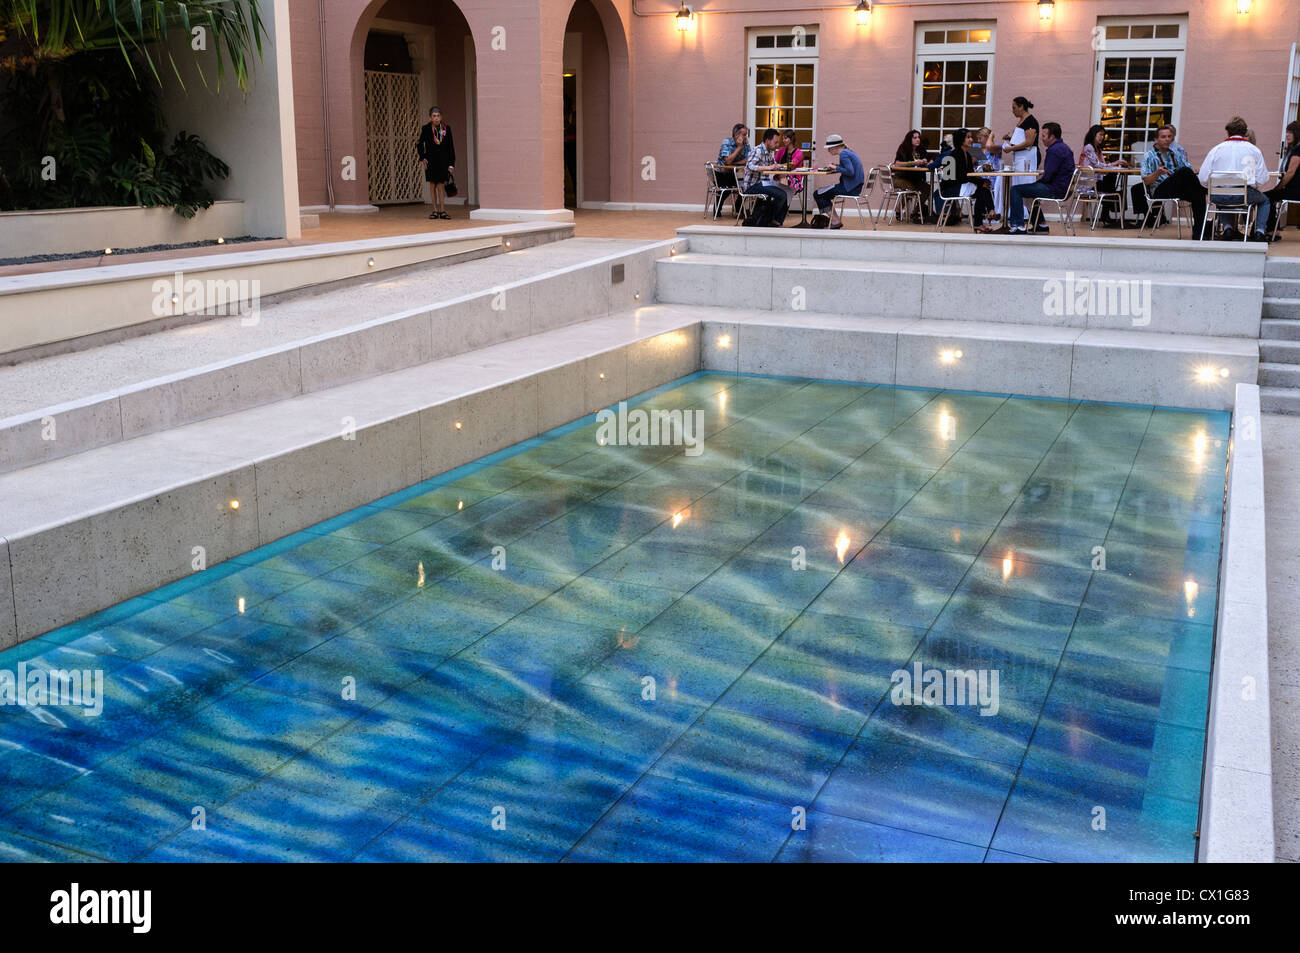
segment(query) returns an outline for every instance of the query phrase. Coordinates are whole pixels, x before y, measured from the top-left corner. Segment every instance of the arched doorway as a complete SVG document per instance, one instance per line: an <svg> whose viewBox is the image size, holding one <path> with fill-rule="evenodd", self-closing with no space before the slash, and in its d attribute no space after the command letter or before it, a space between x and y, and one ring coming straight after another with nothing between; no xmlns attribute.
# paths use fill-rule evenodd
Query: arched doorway
<svg viewBox="0 0 1300 953"><path fill-rule="evenodd" d="M388 0L371 6L358 22L354 48L360 52L355 90L359 93L366 160L365 192L371 204L379 206L428 201L429 193L414 149L420 126L428 120L428 109L436 104L452 129L456 151L456 177L461 193L448 204L473 204L477 197L476 65L474 44L468 23L453 0Z"/></svg>
<svg viewBox="0 0 1300 953"><path fill-rule="evenodd" d="M564 191L566 207L597 206L613 201L627 200L630 196L630 107L627 42L621 18L609 0L575 0L566 22L563 43L563 106L561 118L564 146Z"/></svg>

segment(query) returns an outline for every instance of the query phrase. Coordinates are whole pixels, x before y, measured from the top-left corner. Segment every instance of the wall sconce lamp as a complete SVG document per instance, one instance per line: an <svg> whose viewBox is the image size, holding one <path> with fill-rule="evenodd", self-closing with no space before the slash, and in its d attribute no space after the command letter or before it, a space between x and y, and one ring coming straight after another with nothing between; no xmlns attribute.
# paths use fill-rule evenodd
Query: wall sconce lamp
<svg viewBox="0 0 1300 953"><path fill-rule="evenodd" d="M676 25L679 32L686 32L690 30L693 19L693 14L683 1L676 15Z"/></svg>
<svg viewBox="0 0 1300 953"><path fill-rule="evenodd" d="M1238 15L1246 15L1250 13L1252 6L1252 0L1236 0L1236 11Z"/></svg>
<svg viewBox="0 0 1300 953"><path fill-rule="evenodd" d="M1055 0L1038 0L1038 8L1040 21L1045 22L1051 21L1053 17Z"/></svg>
<svg viewBox="0 0 1300 953"><path fill-rule="evenodd" d="M855 10L856 23L860 26L866 26L870 24L872 9L871 3L867 0L859 0Z"/></svg>

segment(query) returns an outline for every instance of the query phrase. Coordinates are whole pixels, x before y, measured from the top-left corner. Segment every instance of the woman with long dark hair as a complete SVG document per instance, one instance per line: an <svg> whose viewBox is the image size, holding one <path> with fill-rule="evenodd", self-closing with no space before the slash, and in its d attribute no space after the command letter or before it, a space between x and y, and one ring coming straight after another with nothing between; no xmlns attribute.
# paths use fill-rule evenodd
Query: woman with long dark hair
<svg viewBox="0 0 1300 953"><path fill-rule="evenodd" d="M893 165L893 177L896 183L901 180L904 187L916 190L922 194L922 209L930 209L930 196L929 177L926 170L930 163L930 159L924 138L919 130L913 129L907 133L898 147ZM913 214L913 221L919 223L923 220L919 215ZM917 169L917 172L899 171L901 169ZM901 211L897 215L901 221Z"/></svg>
<svg viewBox="0 0 1300 953"><path fill-rule="evenodd" d="M983 223L984 217L992 208L992 194L988 189L979 187L983 180L972 175L973 163L969 150L974 143L974 135L969 129L961 128L952 133L953 149L944 159L946 165L940 178L939 189L941 198L952 198L963 196L972 198L972 223L977 231L987 231Z"/></svg>
<svg viewBox="0 0 1300 953"><path fill-rule="evenodd" d="M1093 124L1085 135L1085 141L1078 160L1078 167L1098 169L1123 167L1123 163L1107 161L1103 158L1107 137L1107 130L1101 124ZM1117 181L1118 177L1115 173L1108 173L1095 180L1095 190L1101 193L1118 193ZM1108 228L1118 227L1119 221L1112 219L1109 205L1101 203L1099 223ZM1081 188L1084 180L1080 178Z"/></svg>
<svg viewBox="0 0 1300 953"><path fill-rule="evenodd" d="M1293 121L1285 127L1285 148L1286 152L1281 165L1281 176L1278 186L1265 194L1271 203L1270 216L1266 233L1270 235L1279 215L1280 204L1282 200L1300 201L1300 121Z"/></svg>

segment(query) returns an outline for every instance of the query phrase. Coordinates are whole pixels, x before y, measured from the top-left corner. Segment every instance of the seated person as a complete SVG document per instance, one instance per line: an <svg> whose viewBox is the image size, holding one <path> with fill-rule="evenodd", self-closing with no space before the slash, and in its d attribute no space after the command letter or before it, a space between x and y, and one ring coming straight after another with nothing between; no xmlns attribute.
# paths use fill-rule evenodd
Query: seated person
<svg viewBox="0 0 1300 953"><path fill-rule="evenodd" d="M804 164L804 152L797 146L795 131L788 129L781 132L781 145L775 154L777 163L791 168L801 168ZM785 187L791 200L800 195L804 187L804 177L779 175L774 177L777 182Z"/></svg>
<svg viewBox="0 0 1300 953"><path fill-rule="evenodd" d="M946 164L940 168L939 192L943 198L968 197L972 199L972 210L973 224L976 229L987 231L983 225L984 217L992 207L992 196L990 190L978 188L978 179L971 176L973 163L968 150L974 141L974 134L963 128L955 131L952 135L953 143L961 142L961 146L952 150L948 155Z"/></svg>
<svg viewBox="0 0 1300 953"><path fill-rule="evenodd" d="M1199 239L1205 211L1206 191L1189 162L1185 151L1174 142L1175 132L1172 125L1160 126L1151 148L1144 154L1141 164L1141 184L1134 186L1135 209L1145 214L1148 207L1144 192L1140 204L1136 200L1144 184L1154 198L1176 198L1188 200L1193 211L1193 239Z"/></svg>
<svg viewBox="0 0 1300 953"><path fill-rule="evenodd" d="M1061 128L1057 122L1042 123L1042 142L1046 148L1043 166L1038 172L1037 181L1015 185L1011 187L1009 217L1010 231L1014 234L1026 234L1025 221L1025 206L1037 198L1063 198L1068 191L1074 172L1074 157L1071 150L1061 139ZM1041 215L1040 206L1034 206L1034 220L1030 225L1030 234L1037 229Z"/></svg>
<svg viewBox="0 0 1300 953"><path fill-rule="evenodd" d="M921 208L927 208L929 204L929 177L924 171L930 164L930 157L924 139L918 130L913 129L909 131L900 144L891 167L895 188L913 190L922 194ZM912 220L918 223L922 220L915 213ZM895 217L901 221L901 206ZM910 169L918 170L913 173Z"/></svg>
<svg viewBox="0 0 1300 953"><path fill-rule="evenodd" d="M977 171L997 171L1002 167L1001 146L992 130L988 127L982 127L975 135L978 145L972 152ZM992 210L987 217L991 221L1000 221L1004 181L1001 177L977 180L977 187L991 192Z"/></svg>
<svg viewBox="0 0 1300 953"><path fill-rule="evenodd" d="M1211 149L1202 164L1199 175L1200 183L1208 189L1211 175L1229 173L1242 177L1247 185L1246 204L1257 207L1253 234L1249 237L1255 241L1268 241L1265 226L1269 219L1270 201L1260 189L1270 181L1262 152L1247 137L1248 126L1242 117L1234 117L1225 124L1226 139ZM1209 199L1219 206L1241 205L1240 196L1210 194ZM1241 234L1228 225L1224 230L1224 237L1241 239Z"/></svg>
<svg viewBox="0 0 1300 953"><path fill-rule="evenodd" d="M839 181L830 186L818 190L813 194L819 212L812 221L813 227L824 228L828 226L833 229L842 228L842 221L834 209L833 200L836 196L858 195L863 188L865 177L863 165L856 153L845 146L843 138L835 133L826 138L827 151L836 163L835 170L839 172Z"/></svg>
<svg viewBox="0 0 1300 953"><path fill-rule="evenodd" d="M1086 132L1083 149L1077 161L1080 168L1095 169L1122 168L1126 165L1121 161L1108 161L1102 158L1107 139L1107 130L1101 124L1095 124ZM1114 173L1099 175L1089 173L1089 186L1094 193L1111 194L1118 194L1118 176ZM1119 220L1111 218L1111 203L1101 201L1098 221L1106 228L1119 227Z"/></svg>
<svg viewBox="0 0 1300 953"><path fill-rule="evenodd" d="M744 166L752 148L748 141L748 128L742 123L737 123L733 127L731 136L723 140L715 164L715 179L719 189L738 188L735 168ZM715 217L720 214L724 196L719 194L715 210Z"/></svg>
<svg viewBox="0 0 1300 953"><path fill-rule="evenodd" d="M1292 121L1285 129L1285 157L1281 165L1281 178L1279 184L1265 195L1270 202L1271 212L1266 230L1271 235L1280 212L1282 200L1300 201L1300 121Z"/></svg>
<svg viewBox="0 0 1300 953"><path fill-rule="evenodd" d="M775 150L779 137L777 130L770 128L764 131L761 143L753 147L747 160L743 192L747 194L760 194L768 196L769 201L755 203L754 211L744 224L753 226L782 225L788 211L788 199L786 191L774 181L772 174L782 168L775 160Z"/></svg>

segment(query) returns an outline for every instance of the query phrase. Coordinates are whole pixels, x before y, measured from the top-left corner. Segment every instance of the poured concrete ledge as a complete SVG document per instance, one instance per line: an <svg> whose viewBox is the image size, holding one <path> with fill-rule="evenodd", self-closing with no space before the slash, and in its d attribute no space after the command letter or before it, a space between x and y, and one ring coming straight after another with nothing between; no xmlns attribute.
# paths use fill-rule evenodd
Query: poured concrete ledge
<svg viewBox="0 0 1300 953"><path fill-rule="evenodd" d="M1030 396L1141 403L1201 409L1231 410L1234 382L1256 380L1258 365L1258 343L1228 338L934 320L702 308L702 365L705 369L744 373L775 374L911 386L939 387ZM1202 368L1212 369L1214 375L1206 382L1197 377Z"/></svg>
<svg viewBox="0 0 1300 953"><path fill-rule="evenodd" d="M472 354L421 365L157 433L0 476L0 528L12 573L12 590L0 589L0 634L7 614L14 617L13 633L0 637L22 641L192 573L196 546L210 566L518 442L594 410L698 370L700 349L698 316L669 309L641 309L481 348Z"/></svg>
<svg viewBox="0 0 1300 953"><path fill-rule="evenodd" d="M670 240L607 255L427 307L417 307L290 343L0 420L0 473L56 459L169 428L433 361L630 308L654 297L656 260L681 242ZM623 267L621 283L611 280L613 266ZM43 439L52 422L58 439Z"/></svg>
<svg viewBox="0 0 1300 953"><path fill-rule="evenodd" d="M1038 327L1066 327L1259 339L1264 282L1260 276L1211 275L1171 270L1109 273L1095 268L1065 271L1021 261L1018 250L998 249L1000 264L946 264L920 261L827 259L782 257L771 251L760 257L697 253L693 238L691 252L659 262L658 293L662 302L779 311L805 310L829 313L943 320L982 319ZM1101 287L1102 303L1074 313L1085 284L1089 294ZM789 239L802 246L809 240Z"/></svg>
<svg viewBox="0 0 1300 953"><path fill-rule="evenodd" d="M255 287L261 297L445 258L504 252L506 241L513 248L572 237L573 226L564 224L522 224L172 259L121 265L0 277L0 355L137 326L151 326L160 320L178 320L186 314L203 313L213 308L234 308ZM203 303L201 307L192 306L180 289L170 289L178 272L184 281L198 280L202 285ZM158 281L169 282L169 289L181 294L180 302L173 306L168 292L163 294L165 313L157 313Z"/></svg>
<svg viewBox="0 0 1300 953"><path fill-rule="evenodd" d="M1215 642L1202 794L1198 859L1204 862L1273 862L1275 858L1272 795L1272 780L1263 462L1259 389L1254 384L1237 384L1229 460Z"/></svg>
<svg viewBox="0 0 1300 953"><path fill-rule="evenodd" d="M884 227L876 231L863 231L848 225L842 230L792 231L702 225L678 228L678 235L689 240L691 253L811 259L827 259L945 265L1013 265L1053 272L1065 271L1148 272L1157 275L1173 271L1194 275L1217 275L1263 278L1267 246L1255 243L1200 242L1128 237L1117 231L1102 237L979 235L953 230L941 233L893 231Z"/></svg>

